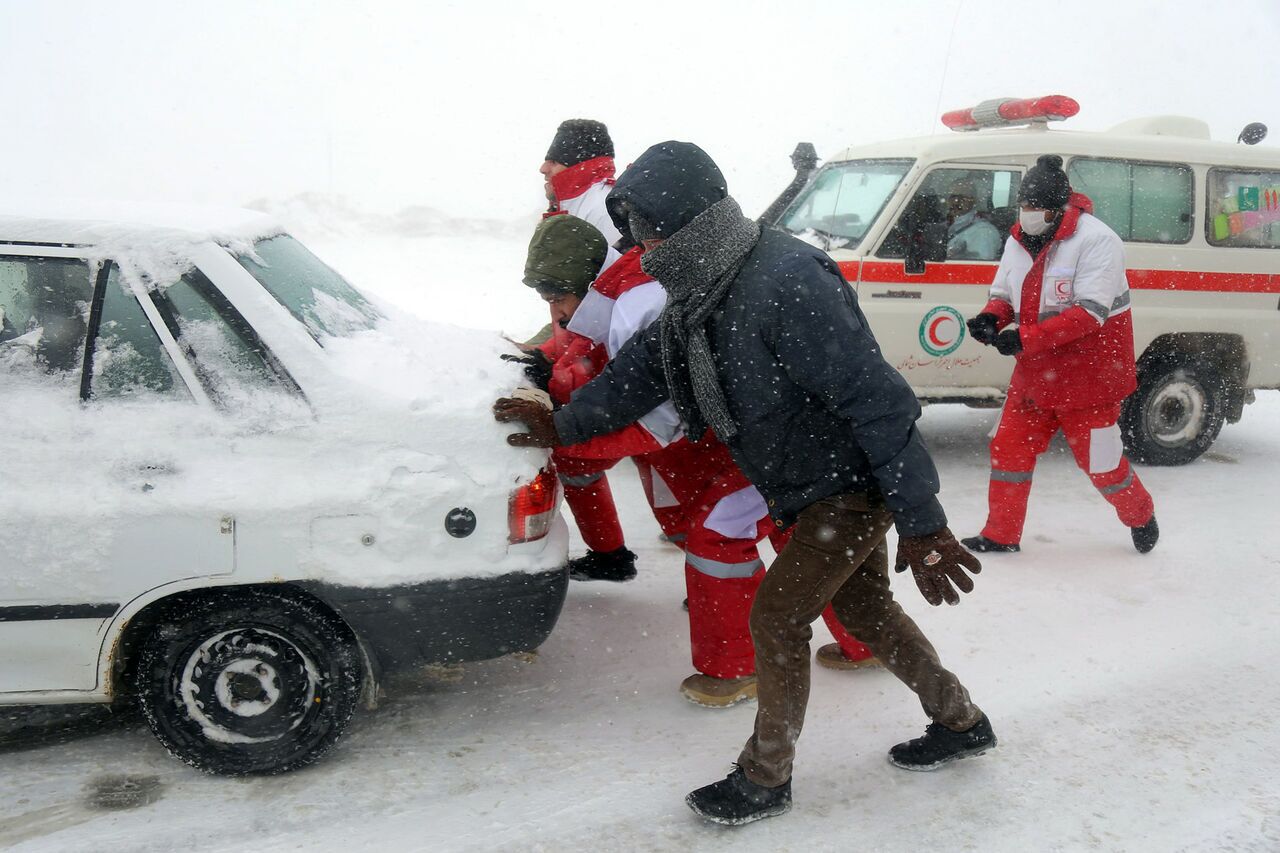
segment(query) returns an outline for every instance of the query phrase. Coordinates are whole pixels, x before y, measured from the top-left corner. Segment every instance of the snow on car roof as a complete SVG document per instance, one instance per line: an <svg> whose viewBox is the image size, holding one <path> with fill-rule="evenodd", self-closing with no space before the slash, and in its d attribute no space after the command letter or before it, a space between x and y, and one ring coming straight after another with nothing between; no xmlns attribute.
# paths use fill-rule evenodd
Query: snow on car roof
<svg viewBox="0 0 1280 853"><path fill-rule="evenodd" d="M248 241L283 230L274 219L258 212L238 208L95 200L30 200L6 199L0 202L0 242L42 243L93 246L121 243L135 245L180 240L186 243L212 241L222 243Z"/></svg>
<svg viewBox="0 0 1280 853"><path fill-rule="evenodd" d="M0 200L0 244L84 246L83 254L93 261L116 261L126 279L149 286L174 280L193 266L192 253L199 246L214 242L237 254L250 251L255 240L285 231L273 218L247 209L91 200L22 201Z"/></svg>

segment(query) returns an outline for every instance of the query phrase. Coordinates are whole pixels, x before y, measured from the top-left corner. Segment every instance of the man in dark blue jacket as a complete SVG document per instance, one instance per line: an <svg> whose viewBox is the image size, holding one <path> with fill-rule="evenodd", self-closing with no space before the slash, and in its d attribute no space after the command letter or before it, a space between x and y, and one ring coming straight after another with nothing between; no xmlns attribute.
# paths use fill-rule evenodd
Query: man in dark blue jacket
<svg viewBox="0 0 1280 853"><path fill-rule="evenodd" d="M907 383L884 359L851 290L827 255L779 231L759 229L728 195L724 176L705 152L690 143L668 142L651 147L620 177L607 202L615 222L646 248L641 266L667 288L668 302L660 319L630 341L603 372L553 415L540 407L509 399L494 404L498 420L525 422L530 432L510 435L512 445L545 447L578 443L623 427L669 397L695 436L712 427L765 499L778 529L796 528L759 588L750 616L759 690L755 730L729 777L688 795L692 810L715 822L738 825L789 810L792 763L808 697L810 624L830 601L839 620L916 693L931 721L924 736L893 747L889 759L901 768L929 770L996 745L990 723L911 619L896 604L889 588L886 534L896 524L899 536L896 570L911 569L922 594L930 604L957 603L981 565L951 535L938 497L938 474L915 424L921 411Z"/></svg>

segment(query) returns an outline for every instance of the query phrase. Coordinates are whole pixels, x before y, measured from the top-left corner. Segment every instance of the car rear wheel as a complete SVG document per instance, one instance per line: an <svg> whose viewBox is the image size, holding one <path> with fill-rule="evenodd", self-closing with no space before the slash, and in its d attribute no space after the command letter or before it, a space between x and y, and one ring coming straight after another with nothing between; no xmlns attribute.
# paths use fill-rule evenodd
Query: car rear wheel
<svg viewBox="0 0 1280 853"><path fill-rule="evenodd" d="M171 611L144 642L140 652L135 685L139 705L155 736L172 754L200 770L225 775L285 772L311 763L333 745L353 713L359 698L362 672L356 641L348 627L320 605L279 590L216 590Z"/></svg>
<svg viewBox="0 0 1280 853"><path fill-rule="evenodd" d="M1133 461L1154 465L1182 465L1193 461L1209 448L1220 433L1225 419L1226 395L1221 375L1212 362L1192 356L1160 358L1139 370L1138 388L1125 403L1120 419L1126 447Z"/></svg>

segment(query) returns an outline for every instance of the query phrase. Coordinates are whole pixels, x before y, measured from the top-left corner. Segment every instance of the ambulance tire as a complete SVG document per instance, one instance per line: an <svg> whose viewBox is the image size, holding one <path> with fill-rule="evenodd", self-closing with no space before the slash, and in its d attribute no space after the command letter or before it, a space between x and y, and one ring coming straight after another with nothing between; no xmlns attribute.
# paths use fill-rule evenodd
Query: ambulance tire
<svg viewBox="0 0 1280 853"><path fill-rule="evenodd" d="M1125 401L1120 421L1126 449L1132 461L1150 465L1182 465L1190 463L1206 451L1216 439L1225 421L1227 394L1221 373L1212 361L1193 355L1180 354L1159 357L1142 366L1138 374L1138 389Z"/></svg>

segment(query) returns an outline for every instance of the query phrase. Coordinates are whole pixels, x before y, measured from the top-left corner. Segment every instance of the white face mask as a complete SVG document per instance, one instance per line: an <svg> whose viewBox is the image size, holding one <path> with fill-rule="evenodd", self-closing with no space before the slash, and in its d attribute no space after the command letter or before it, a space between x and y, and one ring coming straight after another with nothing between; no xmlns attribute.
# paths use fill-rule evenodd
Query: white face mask
<svg viewBox="0 0 1280 853"><path fill-rule="evenodd" d="M1019 210L1019 223L1023 232L1029 235L1036 236L1043 234L1053 225L1052 221L1046 219L1047 211L1033 211Z"/></svg>

